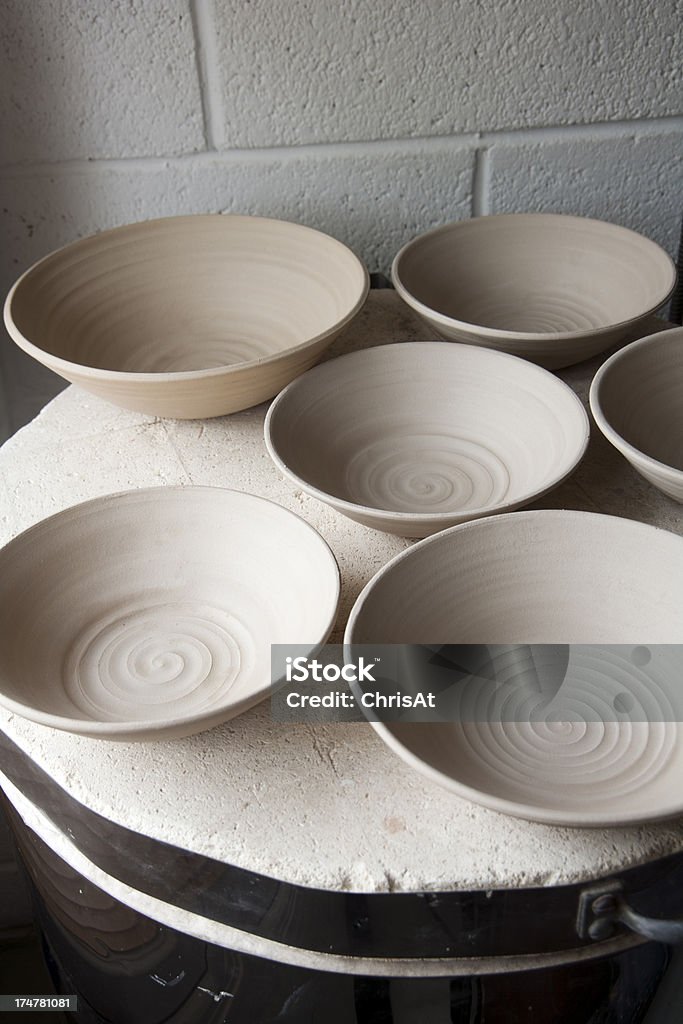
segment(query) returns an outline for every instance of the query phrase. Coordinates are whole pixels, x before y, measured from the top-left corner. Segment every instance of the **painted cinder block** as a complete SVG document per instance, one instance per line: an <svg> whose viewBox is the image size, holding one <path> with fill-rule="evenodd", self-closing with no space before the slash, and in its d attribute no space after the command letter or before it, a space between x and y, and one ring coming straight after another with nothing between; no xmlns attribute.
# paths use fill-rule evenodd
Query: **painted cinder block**
<svg viewBox="0 0 683 1024"><path fill-rule="evenodd" d="M548 211L589 216L623 225L650 237L675 257L681 226L681 183L683 179L683 130L597 139L569 137L564 140L493 144L489 150L490 172L488 202L490 213L530 211Z"/></svg>
<svg viewBox="0 0 683 1024"><path fill-rule="evenodd" d="M98 0L94 2L3 0L0 39L0 164L85 158L101 158L179 154L204 148L202 107L196 63L194 35L189 0Z"/></svg>
<svg viewBox="0 0 683 1024"><path fill-rule="evenodd" d="M440 135L451 133L660 116L680 112L680 83L676 70L681 64L680 9L676 0L645 4L638 0L620 0L619 5L597 4L592 0L573 0L572 4L537 0L435 0L425 3L353 0L288 0L287 4L264 0L215 0L216 49L225 147L284 145Z"/></svg>

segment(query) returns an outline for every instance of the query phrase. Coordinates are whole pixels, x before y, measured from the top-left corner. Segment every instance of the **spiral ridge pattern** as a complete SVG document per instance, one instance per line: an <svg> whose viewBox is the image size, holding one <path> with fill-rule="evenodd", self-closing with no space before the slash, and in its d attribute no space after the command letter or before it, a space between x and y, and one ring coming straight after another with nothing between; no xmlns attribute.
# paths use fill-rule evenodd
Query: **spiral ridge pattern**
<svg viewBox="0 0 683 1024"><path fill-rule="evenodd" d="M611 799L621 798L653 783L668 764L677 744L679 711L664 675L651 669L643 647L634 647L627 659L622 651L593 645L573 646L569 671L558 691L550 696L537 685L537 680L524 670L492 680L471 675L460 683L455 700L457 708L452 739L456 748L460 781L526 803L550 804L560 792L565 805L588 810L594 804L603 804L607 791Z"/></svg>
<svg viewBox="0 0 683 1024"><path fill-rule="evenodd" d="M450 511L494 505L503 500L510 486L510 474L504 461L487 446L467 438L443 435L422 437L414 436L399 443L396 438L384 438L364 448L355 455L346 468L345 483L349 499L368 507L409 513Z"/></svg>
<svg viewBox="0 0 683 1024"><path fill-rule="evenodd" d="M222 701L241 672L249 671L254 661L256 645L247 627L233 614L218 608L198 605L162 604L154 606L127 610L119 609L117 614L91 623L76 637L65 658L62 677L64 687L73 702L86 716L111 721L157 720L184 713L198 713Z"/></svg>
<svg viewBox="0 0 683 1024"><path fill-rule="evenodd" d="M492 328L537 333L588 332L599 328L609 321L609 311L598 301L582 294L580 303L573 292L558 289L547 289L544 294L531 297L524 295L522 302L495 298L492 302L486 293L482 293L467 311L472 322Z"/></svg>

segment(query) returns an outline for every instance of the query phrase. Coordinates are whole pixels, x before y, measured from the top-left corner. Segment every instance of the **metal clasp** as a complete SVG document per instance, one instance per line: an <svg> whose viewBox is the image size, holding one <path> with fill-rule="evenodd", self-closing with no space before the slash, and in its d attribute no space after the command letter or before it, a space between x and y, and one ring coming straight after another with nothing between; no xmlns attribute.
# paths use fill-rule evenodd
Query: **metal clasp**
<svg viewBox="0 0 683 1024"><path fill-rule="evenodd" d="M636 912L625 901L623 891L623 883L618 879L585 889L579 898L576 928L580 938L598 942L611 938L620 927L631 931L647 939L668 944L676 944L683 943L683 920L677 919L668 920L647 917Z"/></svg>

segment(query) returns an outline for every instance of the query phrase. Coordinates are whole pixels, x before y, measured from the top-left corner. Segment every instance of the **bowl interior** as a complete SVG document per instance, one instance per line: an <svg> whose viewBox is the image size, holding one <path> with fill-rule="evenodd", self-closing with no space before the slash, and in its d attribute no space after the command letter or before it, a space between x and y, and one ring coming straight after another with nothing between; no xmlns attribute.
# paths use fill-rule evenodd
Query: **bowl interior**
<svg viewBox="0 0 683 1024"><path fill-rule="evenodd" d="M289 385L272 407L267 428L270 446L281 466L303 484L325 495L358 506L395 513L442 514L475 510L517 500L547 486L564 466L564 472L579 459L587 436L586 415L573 393L553 375L515 357L474 347L437 342L419 342L381 346L344 356L317 367Z"/></svg>
<svg viewBox="0 0 683 1024"><path fill-rule="evenodd" d="M452 674L442 685L452 687L453 714L438 722L398 721L374 724L381 737L410 765L456 793L502 811L544 821L575 825L617 824L667 816L683 811L680 788L683 753L681 744L680 643L683 638L683 538L635 522L581 512L543 511L514 513L463 525L422 542L394 561L369 584L351 613L345 643L520 645L572 644L567 674L558 691L538 690L534 676L520 671L518 654L508 678L462 677L454 687ZM603 646L599 655L590 644ZM620 645L605 652L604 645Z"/></svg>
<svg viewBox="0 0 683 1024"><path fill-rule="evenodd" d="M594 644L680 643L683 630L680 611L683 606L683 541L678 536L629 520L583 512L550 510L512 513L461 525L420 543L378 575L361 596L349 620L348 637L354 643L452 643L475 644L561 643Z"/></svg>
<svg viewBox="0 0 683 1024"><path fill-rule="evenodd" d="M270 687L270 643L318 643L325 638L333 622L338 594L338 574L332 554L314 529L283 508L250 495L210 488L158 488L98 499L54 516L16 538L0 552L0 683L4 697L29 708L62 719L116 723L162 722L207 714L228 704L252 703Z"/></svg>
<svg viewBox="0 0 683 1024"><path fill-rule="evenodd" d="M615 355L600 375L597 398L602 414L610 428L625 441L640 452L668 466L683 471L683 329L675 329L632 344Z"/></svg>
<svg viewBox="0 0 683 1024"><path fill-rule="evenodd" d="M9 315L22 338L50 355L84 366L116 371L154 373L196 371L270 357L326 333L354 311L365 293L365 270L357 259L344 245L319 232L299 225L261 218L216 215L171 218L131 225L76 242L44 259L23 276L10 299Z"/></svg>
<svg viewBox="0 0 683 1024"><path fill-rule="evenodd" d="M594 220L556 215L499 215L458 222L419 237L402 249L393 268L397 285L428 309L463 323L501 331L540 334L589 332L635 319L664 303L676 279L670 259L655 243L629 230Z"/></svg>

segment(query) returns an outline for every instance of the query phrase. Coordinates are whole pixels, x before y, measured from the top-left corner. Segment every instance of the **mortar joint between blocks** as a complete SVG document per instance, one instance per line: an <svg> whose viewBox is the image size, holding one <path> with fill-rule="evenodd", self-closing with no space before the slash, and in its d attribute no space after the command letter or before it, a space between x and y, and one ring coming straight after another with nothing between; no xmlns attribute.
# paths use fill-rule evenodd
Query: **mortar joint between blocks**
<svg viewBox="0 0 683 1024"><path fill-rule="evenodd" d="M225 141L224 116L223 103L218 56L216 46L216 33L213 0L191 0L190 4L195 48L195 57L202 108L205 145L207 152L212 153L220 150Z"/></svg>

